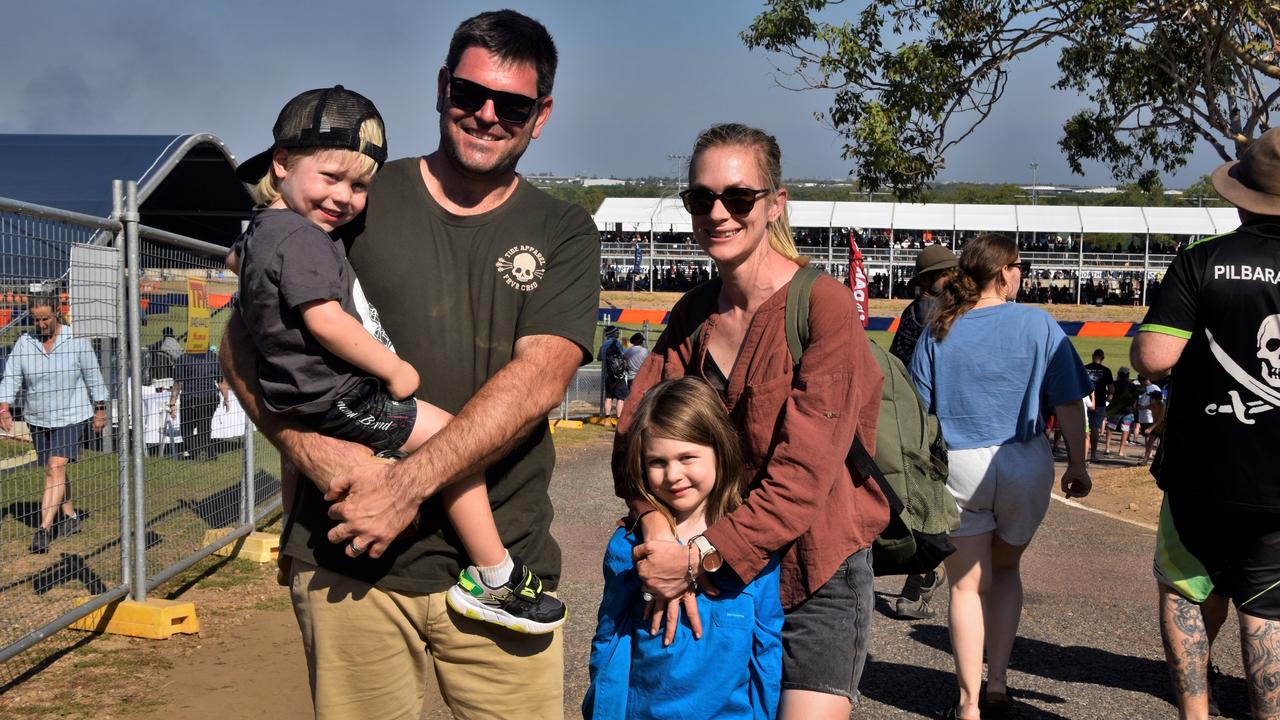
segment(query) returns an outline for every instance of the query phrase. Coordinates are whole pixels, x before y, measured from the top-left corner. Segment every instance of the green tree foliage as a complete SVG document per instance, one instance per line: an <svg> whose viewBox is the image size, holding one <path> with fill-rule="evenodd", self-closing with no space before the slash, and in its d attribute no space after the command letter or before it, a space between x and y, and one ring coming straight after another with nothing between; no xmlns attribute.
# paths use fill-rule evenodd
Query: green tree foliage
<svg viewBox="0 0 1280 720"><path fill-rule="evenodd" d="M854 162L859 186L874 190L888 185L901 197L917 196L942 167L945 151L970 135L1005 94L1008 65L1020 56L1046 46L1059 52L1056 88L1078 91L1088 106L1065 120L1060 144L1073 171L1080 173L1086 159L1105 163L1116 179L1151 191L1160 171L1171 172L1183 166L1197 141L1206 141L1225 160L1231 160L1270 125L1270 114L1280 95L1280 4L1275 0L864 0L846 5L842 0L767 0L766 8L742 34L744 43L794 60L793 87L834 89L833 104L821 118L845 138L844 157Z"/></svg>

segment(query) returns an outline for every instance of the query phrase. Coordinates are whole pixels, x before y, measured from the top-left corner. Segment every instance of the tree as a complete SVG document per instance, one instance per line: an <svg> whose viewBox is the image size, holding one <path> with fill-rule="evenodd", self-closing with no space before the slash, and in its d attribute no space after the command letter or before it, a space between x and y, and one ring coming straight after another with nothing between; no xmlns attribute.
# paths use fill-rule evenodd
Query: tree
<svg viewBox="0 0 1280 720"><path fill-rule="evenodd" d="M1160 171L1177 171L1198 141L1206 141L1225 160L1232 160L1270 125L1270 114L1280 95L1280 4L1275 0L864 0L840 18L843 0L768 0L766 8L742 34L744 43L791 59L796 66L782 71L795 79L792 89L824 88L836 91L831 107L820 118L845 138L843 157L854 162L859 185L875 190L887 185L906 198L918 194L942 167L946 150L968 137L1004 96L1010 61L1040 48L1057 49L1059 75L1052 86L1079 92L1089 105L1065 120L1060 144L1074 173L1082 173L1083 160L1103 162L1117 180L1150 188Z"/></svg>

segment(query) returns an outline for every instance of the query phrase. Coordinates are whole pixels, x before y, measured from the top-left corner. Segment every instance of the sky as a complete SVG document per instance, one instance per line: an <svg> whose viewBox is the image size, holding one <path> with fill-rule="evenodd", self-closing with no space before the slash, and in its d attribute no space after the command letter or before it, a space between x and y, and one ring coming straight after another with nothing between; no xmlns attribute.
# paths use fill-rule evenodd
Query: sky
<svg viewBox="0 0 1280 720"><path fill-rule="evenodd" d="M547 0L490 6L434 0L368 0L359 3L328 0L111 0L0 0L8 30L0 47L0 132L152 134L214 133L242 160L270 145L272 124L285 101L303 90L340 84L372 98L386 121L392 158L434 151L439 139L433 84L455 26L481 10L512 7L545 23L560 50L552 118L520 163L522 172L625 178L675 175L699 130L717 122L738 121L764 128L779 138L785 177L847 178L852 166L841 158L840 137L813 118L831 99L828 93L780 88L788 59L746 49L739 36L762 6L745 0ZM1063 120L1085 103L1079 96L1050 89L1056 73L1052 51L1018 60L1000 106L979 130L950 152L940 180L1030 183L1035 161L1039 183L1112 184L1111 176L1102 166L1088 165L1085 177L1072 175L1057 145ZM1221 162L1205 145L1180 174L1166 178L1166 187L1184 187Z"/></svg>

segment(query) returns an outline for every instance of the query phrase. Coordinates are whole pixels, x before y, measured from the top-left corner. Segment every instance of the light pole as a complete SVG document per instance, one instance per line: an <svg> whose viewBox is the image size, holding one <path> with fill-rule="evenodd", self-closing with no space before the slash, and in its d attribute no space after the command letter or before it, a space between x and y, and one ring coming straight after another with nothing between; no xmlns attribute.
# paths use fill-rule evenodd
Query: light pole
<svg viewBox="0 0 1280 720"><path fill-rule="evenodd" d="M675 186L677 195L681 188L681 173L685 170L690 159L690 155L686 154L669 154L667 157L669 161L673 162L675 169Z"/></svg>
<svg viewBox="0 0 1280 720"><path fill-rule="evenodd" d="M1033 174L1033 181L1031 191L1031 197L1033 206L1038 204L1038 162L1033 162L1029 164Z"/></svg>

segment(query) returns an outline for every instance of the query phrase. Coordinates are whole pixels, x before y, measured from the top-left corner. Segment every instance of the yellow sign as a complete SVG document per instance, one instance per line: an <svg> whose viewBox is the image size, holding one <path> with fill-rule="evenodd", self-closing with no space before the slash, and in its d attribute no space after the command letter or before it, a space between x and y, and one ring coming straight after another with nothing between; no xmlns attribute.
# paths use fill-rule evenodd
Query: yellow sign
<svg viewBox="0 0 1280 720"><path fill-rule="evenodd" d="M207 351L209 346L210 324L210 313L206 282L202 280L188 279L187 284L188 303L186 353L202 353Z"/></svg>

